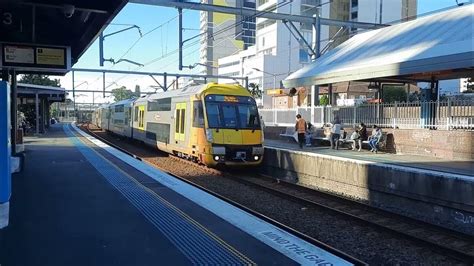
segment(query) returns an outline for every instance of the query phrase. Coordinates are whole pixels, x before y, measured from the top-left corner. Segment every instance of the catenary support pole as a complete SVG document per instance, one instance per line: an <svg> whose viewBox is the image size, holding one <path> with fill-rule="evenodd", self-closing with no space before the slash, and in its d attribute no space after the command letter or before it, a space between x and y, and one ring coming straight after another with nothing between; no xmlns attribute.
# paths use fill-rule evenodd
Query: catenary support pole
<svg viewBox="0 0 474 266"><path fill-rule="evenodd" d="M182 29L183 31L182 24L182 8L178 8L178 28L179 26L178 34L179 52L179 70L181 71L183 68L183 54L182 56L183 50L183 42Z"/></svg>

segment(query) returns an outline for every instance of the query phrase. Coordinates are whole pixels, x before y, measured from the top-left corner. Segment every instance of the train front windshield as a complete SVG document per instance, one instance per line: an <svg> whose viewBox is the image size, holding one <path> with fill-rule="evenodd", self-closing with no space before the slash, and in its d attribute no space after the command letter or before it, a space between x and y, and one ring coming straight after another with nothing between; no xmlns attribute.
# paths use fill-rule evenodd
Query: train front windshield
<svg viewBox="0 0 474 266"><path fill-rule="evenodd" d="M260 121L257 108L255 101L252 97L244 96L209 95L205 97L206 105L206 111L209 128L238 129L260 129Z"/></svg>

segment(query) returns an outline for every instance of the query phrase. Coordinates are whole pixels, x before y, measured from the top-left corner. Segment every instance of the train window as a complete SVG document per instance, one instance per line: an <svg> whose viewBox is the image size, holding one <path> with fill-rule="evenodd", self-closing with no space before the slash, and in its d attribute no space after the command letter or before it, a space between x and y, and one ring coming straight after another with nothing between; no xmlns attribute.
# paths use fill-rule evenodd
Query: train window
<svg viewBox="0 0 474 266"><path fill-rule="evenodd" d="M256 128L260 127L260 124L258 114L257 107L253 105L239 105L238 107L240 124L240 128Z"/></svg>
<svg viewBox="0 0 474 266"><path fill-rule="evenodd" d="M221 114L219 108L219 104L215 103L210 103L209 101L206 105L207 117L208 123L208 127L211 128L217 128L221 127L221 121L220 123L221 118Z"/></svg>
<svg viewBox="0 0 474 266"><path fill-rule="evenodd" d="M169 143L170 136L170 125L168 124L158 123L148 122L147 124L146 137L149 139L161 142L168 143Z"/></svg>
<svg viewBox="0 0 474 266"><path fill-rule="evenodd" d="M117 112L124 112L124 105L118 105L114 107L114 111Z"/></svg>
<svg viewBox="0 0 474 266"><path fill-rule="evenodd" d="M140 110L139 113L139 128L143 128L144 126L144 110Z"/></svg>
<svg viewBox="0 0 474 266"><path fill-rule="evenodd" d="M235 107L235 105L222 105L223 114L224 126L226 128L237 128L237 117Z"/></svg>
<svg viewBox="0 0 474 266"><path fill-rule="evenodd" d="M202 128L204 127L204 121L203 106L201 101L194 101L193 104L194 107L193 112L193 127Z"/></svg>
<svg viewBox="0 0 474 266"><path fill-rule="evenodd" d="M138 120L139 109L137 105L134 109L134 121L137 122Z"/></svg>
<svg viewBox="0 0 474 266"><path fill-rule="evenodd" d="M175 133L179 133L179 124L180 126L179 120L181 116L181 111L182 111L181 109L177 109L176 111L175 124Z"/></svg>
<svg viewBox="0 0 474 266"><path fill-rule="evenodd" d="M183 134L184 134L185 120L185 109L182 109L181 111L180 126L180 133Z"/></svg>
<svg viewBox="0 0 474 266"><path fill-rule="evenodd" d="M147 110L150 111L171 111L171 98L165 98L163 99L159 99L151 101L148 102L147 106Z"/></svg>

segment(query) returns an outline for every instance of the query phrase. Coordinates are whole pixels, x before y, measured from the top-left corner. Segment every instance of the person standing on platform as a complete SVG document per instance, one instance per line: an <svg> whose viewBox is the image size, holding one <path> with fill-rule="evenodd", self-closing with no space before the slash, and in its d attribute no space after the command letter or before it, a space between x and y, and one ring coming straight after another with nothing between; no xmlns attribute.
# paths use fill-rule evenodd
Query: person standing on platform
<svg viewBox="0 0 474 266"><path fill-rule="evenodd" d="M306 125L306 121L302 118L300 114L297 114L296 117L295 131L297 132L298 136L298 142L301 149L303 148L303 145L305 141Z"/></svg>
<svg viewBox="0 0 474 266"><path fill-rule="evenodd" d="M330 140L331 148L334 149L338 149L341 129L342 128L341 123L339 119L340 118L336 116L332 124Z"/></svg>
<svg viewBox="0 0 474 266"><path fill-rule="evenodd" d="M314 131L314 127L311 123L307 123L307 130L305 136L306 146L309 147L311 146L311 143Z"/></svg>
<svg viewBox="0 0 474 266"><path fill-rule="evenodd" d="M361 151L362 146L362 142L368 140L367 128L365 124L360 122L359 133L360 138L359 136L358 142L359 146L358 151Z"/></svg>

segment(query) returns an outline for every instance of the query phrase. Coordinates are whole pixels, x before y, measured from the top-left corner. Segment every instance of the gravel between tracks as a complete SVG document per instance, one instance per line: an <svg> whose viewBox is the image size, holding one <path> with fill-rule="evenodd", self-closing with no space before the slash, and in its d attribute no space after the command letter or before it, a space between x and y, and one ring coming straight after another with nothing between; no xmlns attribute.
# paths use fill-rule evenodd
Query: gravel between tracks
<svg viewBox="0 0 474 266"><path fill-rule="evenodd" d="M357 221L349 220L344 216L333 214L323 210L305 206L296 203L222 177L212 171L185 162L154 149L133 141L125 141L117 136L113 136L100 131L95 131L98 135L136 155L160 168L187 179L221 195L228 198L312 237L330 245L372 265L464 265L456 261L434 252L427 248L405 239L398 235L387 233Z"/></svg>

